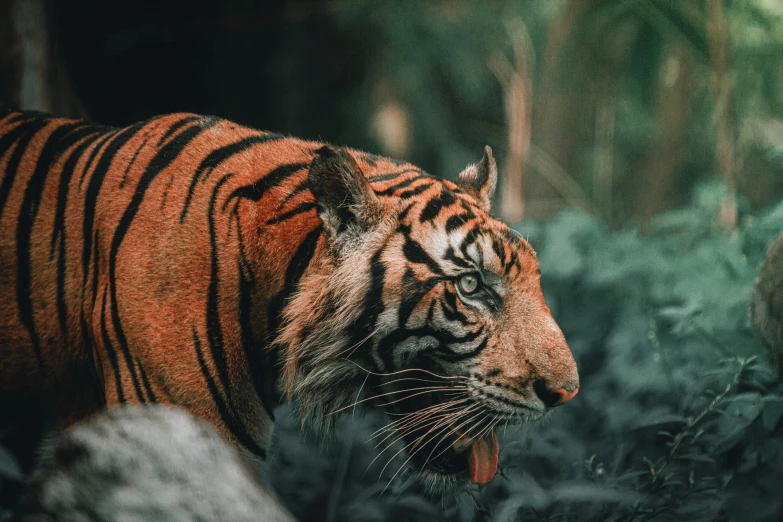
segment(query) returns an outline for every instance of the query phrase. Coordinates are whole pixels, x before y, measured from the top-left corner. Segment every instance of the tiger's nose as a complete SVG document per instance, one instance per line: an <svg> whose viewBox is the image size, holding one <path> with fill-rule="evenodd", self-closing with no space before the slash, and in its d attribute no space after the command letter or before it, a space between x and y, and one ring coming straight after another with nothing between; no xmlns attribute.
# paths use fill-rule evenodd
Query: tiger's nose
<svg viewBox="0 0 783 522"><path fill-rule="evenodd" d="M550 389L545 380L537 380L533 386L534 391L547 408L553 408L565 404L576 396L579 390L578 385L571 390L563 388Z"/></svg>

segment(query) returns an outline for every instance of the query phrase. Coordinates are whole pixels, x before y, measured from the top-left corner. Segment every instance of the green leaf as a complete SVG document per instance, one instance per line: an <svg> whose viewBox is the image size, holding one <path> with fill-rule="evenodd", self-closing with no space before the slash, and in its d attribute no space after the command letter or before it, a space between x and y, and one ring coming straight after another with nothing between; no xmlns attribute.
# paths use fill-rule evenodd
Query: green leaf
<svg viewBox="0 0 783 522"><path fill-rule="evenodd" d="M763 426L768 432L772 432L775 428L783 415L783 397L765 397L763 402L762 421Z"/></svg>

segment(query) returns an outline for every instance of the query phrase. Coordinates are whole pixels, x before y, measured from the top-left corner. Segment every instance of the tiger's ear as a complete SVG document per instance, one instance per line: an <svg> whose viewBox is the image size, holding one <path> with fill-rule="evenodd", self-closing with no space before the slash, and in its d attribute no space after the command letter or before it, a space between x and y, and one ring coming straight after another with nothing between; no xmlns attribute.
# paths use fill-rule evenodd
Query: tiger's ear
<svg viewBox="0 0 783 522"><path fill-rule="evenodd" d="M491 147L487 145L484 149L484 155L479 164L469 166L459 174L456 183L464 192L476 198L485 211L490 212L491 202L496 188L498 175L496 162L492 153Z"/></svg>
<svg viewBox="0 0 783 522"><path fill-rule="evenodd" d="M315 198L319 215L334 239L347 230L362 231L366 230L379 220L382 212L382 205L355 160L347 151L325 146L316 151L316 155L311 164L308 176L309 187Z"/></svg>

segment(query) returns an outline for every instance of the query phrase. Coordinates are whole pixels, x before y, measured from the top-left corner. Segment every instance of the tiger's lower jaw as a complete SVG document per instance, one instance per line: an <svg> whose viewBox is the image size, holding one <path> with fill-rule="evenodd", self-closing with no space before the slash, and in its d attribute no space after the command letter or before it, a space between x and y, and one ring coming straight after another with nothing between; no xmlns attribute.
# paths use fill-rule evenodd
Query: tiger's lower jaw
<svg viewBox="0 0 783 522"><path fill-rule="evenodd" d="M490 429L478 438L470 438L461 433L437 444L423 445L423 451L414 452L411 458L418 469L418 480L428 493L441 494L465 489L471 484L485 485L494 478L497 468L499 449L496 430Z"/></svg>

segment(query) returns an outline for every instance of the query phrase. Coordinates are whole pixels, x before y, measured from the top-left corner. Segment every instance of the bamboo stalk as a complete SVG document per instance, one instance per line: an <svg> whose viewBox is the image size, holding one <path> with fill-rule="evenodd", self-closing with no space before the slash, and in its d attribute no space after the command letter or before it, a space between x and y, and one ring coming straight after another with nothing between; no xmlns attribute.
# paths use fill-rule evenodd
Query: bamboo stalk
<svg viewBox="0 0 783 522"><path fill-rule="evenodd" d="M718 218L720 225L727 230L735 230L737 223L737 205L736 201L737 183L737 177L734 165L734 145L730 127L730 85L728 75L726 43L727 35L722 0L707 0L707 29L710 55L716 92L715 109L716 132L715 141L715 159L717 171L725 178L728 189L727 198L721 206Z"/></svg>

